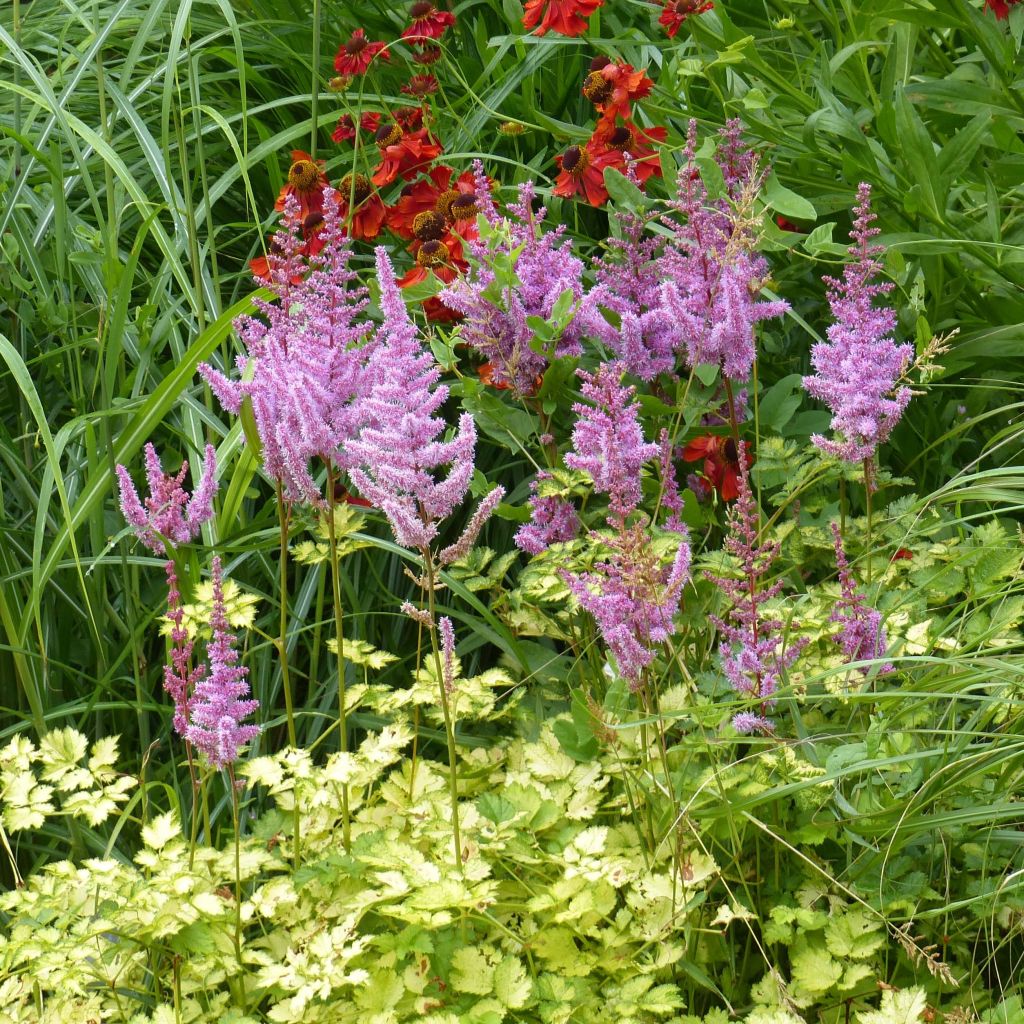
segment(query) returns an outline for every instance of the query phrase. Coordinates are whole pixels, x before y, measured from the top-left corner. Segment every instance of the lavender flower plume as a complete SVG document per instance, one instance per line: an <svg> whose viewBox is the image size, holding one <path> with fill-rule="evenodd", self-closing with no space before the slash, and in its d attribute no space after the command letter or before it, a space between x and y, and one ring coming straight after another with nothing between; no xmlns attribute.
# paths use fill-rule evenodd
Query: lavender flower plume
<svg viewBox="0 0 1024 1024"><path fill-rule="evenodd" d="M759 701L759 714L741 713L734 718L733 725L738 732L769 732L773 729L767 715L774 703L773 697L782 673L791 666L807 642L802 638L779 649L784 622L764 614L764 604L779 594L782 588L782 580L764 585L779 552L779 544L759 540L759 515L750 485L747 458L741 456L737 498L729 513L728 532L725 541L726 550L739 560L741 577L737 579L719 577L707 572L706 577L721 589L732 602L726 621L716 617L710 618L725 640L721 650L723 671L736 692Z"/></svg>
<svg viewBox="0 0 1024 1024"><path fill-rule="evenodd" d="M247 398L251 403L265 471L282 485L287 501L321 503L320 491L309 470L312 459L332 460L346 470L345 443L358 432L362 421L361 402L366 390L366 364L373 350L369 321L358 319L368 303L366 289L355 285L357 274L350 269L351 243L346 236L336 191L324 189L323 226L318 237L323 246L317 255L304 256L300 210L293 196L286 200L282 230L277 233L268 259L275 302L254 300L263 318L239 317L234 326L246 348L237 361L243 378L233 381L206 363L198 368L227 411L238 413Z"/></svg>
<svg viewBox="0 0 1024 1024"><path fill-rule="evenodd" d="M843 547L841 534L838 525L833 522L831 526L841 590L841 594L830 616L830 621L842 625L836 640L850 662L877 660L884 658L887 647L887 640L880 613L868 605L865 595L858 589L852 573ZM895 667L890 663L884 663L879 670L880 674L892 672ZM859 670L866 675L869 670L866 666Z"/></svg>
<svg viewBox="0 0 1024 1024"><path fill-rule="evenodd" d="M603 641L615 657L620 675L636 690L642 685L642 672L655 658L656 646L669 640L675 631L674 619L682 589L690 574L691 550L686 539L680 539L670 568L663 567L650 538L645 522L641 521L621 530L611 543L612 553L608 561L595 564L596 571L575 575L563 569L560 575L581 606L594 617Z"/></svg>
<svg viewBox="0 0 1024 1024"><path fill-rule="evenodd" d="M481 500L462 533L455 543L441 550L438 554L438 564L444 566L463 558L469 553L476 541L483 527L499 505L506 492L501 485L495 487Z"/></svg>
<svg viewBox="0 0 1024 1024"><path fill-rule="evenodd" d="M216 456L213 446L206 445L202 475L191 496L181 487L189 467L187 459L175 476L163 473L161 462L153 445L148 442L145 447L146 470L150 493L143 504L126 468L118 463L115 470L119 482L121 511L141 542L157 555L166 553L165 540L178 544L190 543L198 535L201 525L213 517L213 499L216 493Z"/></svg>
<svg viewBox="0 0 1024 1024"><path fill-rule="evenodd" d="M554 543L572 541L579 531L579 519L575 507L565 499L556 495L541 496L538 492L538 481L550 478L550 474L542 473L531 484L532 494L528 502L531 515L530 521L519 528L514 537L514 542L522 551L536 556Z"/></svg>
<svg viewBox="0 0 1024 1024"><path fill-rule="evenodd" d="M467 243L472 265L470 275L459 278L438 294L443 303L464 316L458 328L461 339L490 362L493 381L513 388L519 395L532 394L548 363L548 356L532 347L535 335L526 318L536 316L550 323L559 296L568 291L572 297L572 318L555 342L555 357L581 354L583 335L601 318L597 305L598 293L584 289L582 262L573 255L564 224L546 233L539 228L547 210L531 208L536 189L530 180L519 187L518 200L508 206L509 219L499 220L492 201L481 209L493 230L481 240ZM478 202L484 187L478 178ZM500 277L494 267L502 267Z"/></svg>
<svg viewBox="0 0 1024 1024"><path fill-rule="evenodd" d="M442 682L446 692L450 694L454 691L455 677L454 663L455 655L455 642L453 626L450 617L444 616L439 619L438 628L441 639L442 655L442 667L443 677Z"/></svg>
<svg viewBox="0 0 1024 1024"><path fill-rule="evenodd" d="M674 233L658 263L658 276L663 282L660 304L667 319L677 327L677 347L681 347L690 366L700 363L720 364L724 375L735 381L749 378L755 356L754 326L761 321L781 316L789 307L786 302L757 300L768 272L765 260L755 252L757 219L752 212L765 174L759 170L757 158L740 142L738 122L729 122L716 158L727 184L728 197L711 202L696 160L697 141L695 120L690 121L684 154L686 158L677 178L677 196L669 205L682 220L666 219Z"/></svg>
<svg viewBox="0 0 1024 1024"><path fill-rule="evenodd" d="M196 684L190 707L190 721L185 731L185 738L204 754L211 765L217 769L227 768L238 758L240 748L259 734L260 726L242 723L258 709L259 701L252 699L245 700L250 691L245 678L249 670L239 665L234 636L230 631L225 610L220 559L215 557L212 565L213 599L211 618L212 638L207 649L209 669Z"/></svg>
<svg viewBox="0 0 1024 1024"><path fill-rule="evenodd" d="M664 524L665 528L674 532L685 533L687 529L681 518L684 508L684 501L678 486L673 458L674 450L668 430L664 428L660 431L658 443L659 453L659 463L662 481L661 503L669 512Z"/></svg>
<svg viewBox="0 0 1024 1024"><path fill-rule="evenodd" d="M897 345L890 336L897 323L893 309L873 305L876 297L892 291L893 283L873 283L882 266L879 256L884 248L870 243L880 230L871 226L876 217L870 210L871 185L860 183L849 252L854 259L844 267L842 280L826 277L828 299L835 322L826 330L828 341L814 344L810 356L815 372L803 378L803 385L810 395L826 404L832 413L831 427L841 438L833 441L817 434L811 438L818 447L846 461L857 462L873 459L878 446L887 440L911 398L910 388L898 386L898 381L913 357L913 345Z"/></svg>
<svg viewBox="0 0 1024 1024"><path fill-rule="evenodd" d="M583 381L582 392L594 405L576 403L571 407L578 417L573 432L573 452L565 456L565 465L589 473L596 491L608 494L612 513L623 520L640 502L640 469L644 462L658 455L658 445L645 442L639 418L639 407L632 399L636 389L621 384L622 363L602 363L594 375L581 369L576 371Z"/></svg>
<svg viewBox="0 0 1024 1024"><path fill-rule="evenodd" d="M171 634L171 665L164 665L164 689L171 697L174 704L173 727L180 736L185 737L190 717L190 706L195 687L205 674L206 664L191 666L193 644L186 629L182 626L184 615L174 562L169 560L165 566L168 589L168 617L172 625Z"/></svg>
<svg viewBox="0 0 1024 1024"><path fill-rule="evenodd" d="M441 374L431 354L424 349L396 284L393 267L384 247L376 248L376 266L380 289L380 304L384 319L368 369L373 385L364 402L365 423L357 438L346 446L350 478L363 496L386 515L399 545L421 550L429 546L438 533L438 522L448 516L466 496L473 470L476 435L474 420L467 414L461 415L456 436L450 441L437 440L446 423L435 414L448 398L448 387L435 385ZM446 479L435 479L434 473L442 466L451 466Z"/></svg>

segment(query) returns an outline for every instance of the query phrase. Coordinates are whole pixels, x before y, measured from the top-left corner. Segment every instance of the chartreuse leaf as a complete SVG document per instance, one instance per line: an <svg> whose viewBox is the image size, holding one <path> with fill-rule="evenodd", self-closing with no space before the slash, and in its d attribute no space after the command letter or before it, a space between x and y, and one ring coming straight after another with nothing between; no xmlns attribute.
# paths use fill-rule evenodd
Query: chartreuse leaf
<svg viewBox="0 0 1024 1024"><path fill-rule="evenodd" d="M181 834L180 822L176 813L171 810L156 817L143 827L142 832L143 842L148 849L159 851L170 841Z"/></svg>
<svg viewBox="0 0 1024 1024"><path fill-rule="evenodd" d="M882 992L880 1007L876 1010L861 1011L857 1016L858 1024L915 1024L922 1019L927 1007L927 997L923 989L916 987L902 989L888 988Z"/></svg>

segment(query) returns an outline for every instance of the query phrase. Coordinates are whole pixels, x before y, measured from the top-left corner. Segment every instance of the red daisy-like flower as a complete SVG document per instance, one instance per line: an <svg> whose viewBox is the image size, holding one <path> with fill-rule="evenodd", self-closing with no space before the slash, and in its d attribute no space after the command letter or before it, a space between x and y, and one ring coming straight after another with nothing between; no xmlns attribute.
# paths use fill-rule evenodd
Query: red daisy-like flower
<svg viewBox="0 0 1024 1024"><path fill-rule="evenodd" d="M629 121L617 126L611 122L602 119L595 130L588 146L594 154L606 152L618 160L612 164L625 172L626 166L625 154L629 154L638 183L643 187L652 176L662 176L662 170L658 154L654 146L663 144L667 137L667 129L661 126L643 129Z"/></svg>
<svg viewBox="0 0 1024 1024"><path fill-rule="evenodd" d="M463 314L449 308L436 296L432 296L423 301L422 306L427 320L431 322L444 323L453 323L463 319Z"/></svg>
<svg viewBox="0 0 1024 1024"><path fill-rule="evenodd" d="M414 131L423 125L424 115L423 107L415 107L409 106L395 109L394 114L395 121L404 131Z"/></svg>
<svg viewBox="0 0 1024 1024"><path fill-rule="evenodd" d="M321 233L325 222L322 212L313 211L303 219L302 228L304 242L298 252L305 256L313 256L322 251L325 243ZM271 237L268 248L268 254L250 260L249 265L254 277L265 283L269 283L271 279L270 255L280 255L280 250L275 240ZM302 281L302 274L292 275L291 284L296 285Z"/></svg>
<svg viewBox="0 0 1024 1024"><path fill-rule="evenodd" d="M428 139L426 128L411 132L405 132L398 122L383 122L374 135L381 157L381 162L375 169L372 178L373 183L379 187L390 183L399 177L409 180L444 151L441 145Z"/></svg>
<svg viewBox="0 0 1024 1024"><path fill-rule="evenodd" d="M391 55L384 42L369 42L363 29L356 29L347 42L341 45L336 55L334 63L335 70L342 75L360 75L365 74L374 58L380 55L382 60L390 60Z"/></svg>
<svg viewBox="0 0 1024 1024"><path fill-rule="evenodd" d="M690 462L704 459L703 472L707 480L720 495L723 501L732 501L738 496L740 475L739 453L735 440L730 436L707 435L693 439L685 448L682 455L683 460ZM746 457L748 467L753 463L748 449Z"/></svg>
<svg viewBox="0 0 1024 1024"><path fill-rule="evenodd" d="M582 147L574 145L555 158L560 170L553 193L569 199L581 194L590 205L600 206L607 200L608 194L604 184L604 167L614 166L617 161L621 161L621 155L607 150L595 151L589 146Z"/></svg>
<svg viewBox="0 0 1024 1024"><path fill-rule="evenodd" d="M602 66L591 71L585 79L582 90L584 95L592 102L605 119L613 121L617 115L627 120L630 115L630 102L649 96L654 84L643 70L637 70L625 62L609 61Z"/></svg>
<svg viewBox="0 0 1024 1024"><path fill-rule="evenodd" d="M714 5L712 0L666 0L659 18L659 23L665 27L669 37L674 38L682 25L688 17L700 14L712 9Z"/></svg>
<svg viewBox="0 0 1024 1024"><path fill-rule="evenodd" d="M401 289L427 280L432 272L444 283L449 284L455 280L457 273L451 262L451 254L447 245L441 240L433 239L421 243L416 248L416 264L396 282Z"/></svg>
<svg viewBox="0 0 1024 1024"><path fill-rule="evenodd" d="M304 151L295 150L291 152L292 162L288 172L287 182L282 188L275 203L275 211L283 212L287 195L294 195L299 201L301 214L304 218L313 212L322 213L323 201L323 190L329 183L324 171L324 161L320 160L314 161L310 155Z"/></svg>
<svg viewBox="0 0 1024 1024"><path fill-rule="evenodd" d="M357 133L353 117L349 114L342 114L332 135L332 140L339 143L354 139ZM373 135L379 127L382 118L382 114L378 112L366 112L360 116L359 128L364 132Z"/></svg>
<svg viewBox="0 0 1024 1024"><path fill-rule="evenodd" d="M889 563L892 563L901 560L913 560L913 552L905 547L900 547L892 556Z"/></svg>
<svg viewBox="0 0 1024 1024"><path fill-rule="evenodd" d="M412 47L413 51L412 58L414 62L425 66L432 65L441 59L442 55L442 51L439 46L424 42L414 43Z"/></svg>
<svg viewBox="0 0 1024 1024"><path fill-rule="evenodd" d="M803 229L782 215L777 215L775 219L776 224L781 230L789 232L803 233Z"/></svg>
<svg viewBox="0 0 1024 1024"><path fill-rule="evenodd" d="M550 30L569 37L578 36L587 30L589 17L602 6L605 0L525 0L523 24L525 28L530 29L540 23L534 34L543 35Z"/></svg>
<svg viewBox="0 0 1024 1024"><path fill-rule="evenodd" d="M411 24L402 33L402 38L411 39L439 39L449 27L455 24L455 17L451 12L439 10L430 0L415 0L410 11Z"/></svg>
<svg viewBox="0 0 1024 1024"><path fill-rule="evenodd" d="M1010 13L1010 8L1022 0L985 0L985 9L991 10L998 20L1004 20L1008 18Z"/></svg>
<svg viewBox="0 0 1024 1024"><path fill-rule="evenodd" d="M386 219L387 209L371 182L364 174L348 174L340 181L338 193L340 214L347 224L347 229L352 238L367 241L377 238Z"/></svg>
<svg viewBox="0 0 1024 1024"><path fill-rule="evenodd" d="M416 97L422 98L437 92L439 85L437 78L431 74L418 74L411 77L407 83L401 87L400 91L404 94Z"/></svg>

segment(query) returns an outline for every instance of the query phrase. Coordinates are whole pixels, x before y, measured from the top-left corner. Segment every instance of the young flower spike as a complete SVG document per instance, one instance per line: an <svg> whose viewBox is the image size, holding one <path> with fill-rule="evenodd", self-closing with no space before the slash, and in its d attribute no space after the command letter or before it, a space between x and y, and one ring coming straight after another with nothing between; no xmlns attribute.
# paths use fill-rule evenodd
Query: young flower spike
<svg viewBox="0 0 1024 1024"><path fill-rule="evenodd" d="M164 666L164 688L174 702L173 728L184 739L190 719L190 708L196 684L203 678L207 669L205 663L191 667L193 644L183 624L184 615L174 562L170 560L164 564L168 587L168 618L171 624L171 663Z"/></svg>
<svg viewBox="0 0 1024 1024"><path fill-rule="evenodd" d="M121 511L141 542L156 554L165 554L165 540L178 544L189 543L197 537L202 524L213 517L212 501L216 492L216 456L212 446L206 445L202 474L191 498L181 486L190 467L185 460L176 476L165 474L154 446L148 442L145 447L146 470L150 493L143 504L126 468L120 464L115 467L119 483Z"/></svg>
<svg viewBox="0 0 1024 1024"><path fill-rule="evenodd" d="M225 609L220 558L215 556L212 567L213 599L211 618L212 638L207 649L209 669L197 682L189 707L190 721L185 731L185 738L205 755L211 766L217 769L228 768L238 757L240 748L259 735L260 726L242 723L259 708L259 701L252 699L245 700L250 691L245 679L248 669L238 665L238 654L235 648L235 637L230 631Z"/></svg>
<svg viewBox="0 0 1024 1024"><path fill-rule="evenodd" d="M912 344L897 345L890 336L896 325L896 314L889 307L876 307L873 299L892 290L892 283L872 283L883 267L878 257L884 249L870 241L880 230L871 226L876 218L870 207L871 185L860 183L850 250L853 260L845 266L842 279L826 278L828 299L835 321L827 330L828 341L815 343L810 354L815 373L803 378L803 385L810 395L824 402L833 414L831 426L841 437L837 442L815 434L811 438L818 447L848 462L866 462L873 459L878 446L887 440L911 398L910 389L897 383L915 354Z"/></svg>
<svg viewBox="0 0 1024 1024"><path fill-rule="evenodd" d="M850 662L877 660L884 658L887 647L887 637L881 622L881 614L867 604L865 596L857 587L843 547L841 534L838 525L833 522L831 526L841 590L841 594L830 616L830 621L842 625L836 640ZM884 663L878 671L881 675L895 670L891 663ZM866 676L869 671L869 667L864 666L859 669Z"/></svg>

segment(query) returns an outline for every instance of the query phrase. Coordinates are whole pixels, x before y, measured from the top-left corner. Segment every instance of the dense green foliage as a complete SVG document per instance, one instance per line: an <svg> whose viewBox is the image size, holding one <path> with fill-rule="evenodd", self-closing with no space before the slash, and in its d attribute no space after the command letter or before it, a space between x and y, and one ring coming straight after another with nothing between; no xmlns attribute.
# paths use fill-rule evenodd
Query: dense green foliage
<svg viewBox="0 0 1024 1024"><path fill-rule="evenodd" d="M656 86L640 109L669 136L646 196L613 179L612 209L661 212L692 116L706 138L733 116L773 168L762 195L761 247L791 312L761 333L747 436L756 446L754 481L765 535L781 544L779 616L806 647L779 692L777 737L738 737L728 722L744 705L723 679L712 616L726 613L721 593L702 573L736 574L722 547L726 504L686 498L694 565L674 637L658 654L651 690L631 694L558 571L591 569L599 548L582 538L529 559L512 546L537 468L570 441L578 392L571 359L554 363L535 402L486 388L445 325L422 325L453 392L447 412L471 411L479 431L473 494L501 482L509 492L478 547L442 574L436 609L456 622L455 761L450 767L429 639L399 605L422 598L421 567L374 512L338 511L345 634L338 662L327 528L315 510L293 509L286 595L281 594L278 503L239 418L228 416L195 373L200 361L235 364L234 317L253 310L249 260L261 253L292 148L311 148L333 181L369 167L365 151L329 142L338 114L403 105L397 72L330 92L330 57L354 28L395 40L406 12L255 1L15 3L0 15L0 880L0 1022L515 1021L893 1024L1021 1024L1024 963L1024 713L1021 404L1024 297L1022 8L1003 21L971 0L722 2L666 39L654 5L607 0L582 40L524 34L517 2L457 4L432 103L447 162L460 171L481 157L503 203L531 177L581 254L597 253L617 225L610 212L548 195L560 151L587 138L594 112L579 90L594 51L646 68ZM263 734L239 764L240 808L223 774L191 775L161 683L168 651L163 563L138 545L117 508L115 463L140 476L143 444L153 440L171 469L214 443L221 469L215 517L177 557L194 623L209 619L200 586L214 550L222 556ZM901 340L948 339L884 452L870 511L860 475L808 444L829 419L799 388L829 318L821 274L840 272L858 182L871 183ZM837 580L829 524L838 519L860 582L885 621L894 673L849 668L833 642ZM644 428L685 445L722 401L713 371L640 389ZM583 501L587 526L605 528L585 474L559 470L548 489ZM278 629L284 600L296 743L290 747ZM347 677L348 750L339 750L338 664ZM644 471L644 509L660 506L660 476ZM452 863L453 801L462 827L462 863ZM371 247L358 243L354 265L370 279Z"/></svg>

